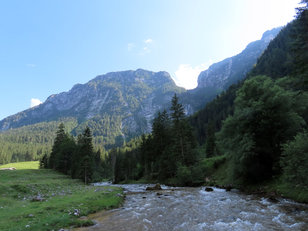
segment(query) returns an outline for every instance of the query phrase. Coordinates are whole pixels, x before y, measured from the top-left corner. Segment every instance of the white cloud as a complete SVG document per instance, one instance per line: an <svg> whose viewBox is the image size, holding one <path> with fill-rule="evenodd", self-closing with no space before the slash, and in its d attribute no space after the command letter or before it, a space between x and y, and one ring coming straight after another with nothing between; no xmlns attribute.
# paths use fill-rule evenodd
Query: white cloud
<svg viewBox="0 0 308 231"><path fill-rule="evenodd" d="M154 41L150 38L148 39L147 39L143 42L146 44L150 44Z"/></svg>
<svg viewBox="0 0 308 231"><path fill-rule="evenodd" d="M145 46L144 48L143 46L143 53L149 53L151 50L150 51L149 47Z"/></svg>
<svg viewBox="0 0 308 231"><path fill-rule="evenodd" d="M27 67L32 68L34 68L38 65L34 64L26 64Z"/></svg>
<svg viewBox="0 0 308 231"><path fill-rule="evenodd" d="M145 40L144 41L145 47L144 45L143 50L138 54L143 55L144 55L151 52L151 51L150 47L153 42L154 41L150 38L149 38Z"/></svg>
<svg viewBox="0 0 308 231"><path fill-rule="evenodd" d="M128 51L132 51L134 49L135 45L134 43L128 43L127 47Z"/></svg>
<svg viewBox="0 0 308 231"><path fill-rule="evenodd" d="M38 99L32 98L31 99L31 103L30 104L31 108L39 105L43 102Z"/></svg>
<svg viewBox="0 0 308 231"><path fill-rule="evenodd" d="M211 59L207 62L193 67L189 64L180 64L178 68L175 72L175 76L174 79L177 85L183 87L187 89L192 89L197 87L197 80L200 73L200 72L205 70L213 63Z"/></svg>
<svg viewBox="0 0 308 231"><path fill-rule="evenodd" d="M127 45L127 49L129 52L133 52L135 54L140 55L142 56L147 54L151 52L151 48L153 45L153 39L149 38L148 39L141 41L143 42L132 43L128 43Z"/></svg>

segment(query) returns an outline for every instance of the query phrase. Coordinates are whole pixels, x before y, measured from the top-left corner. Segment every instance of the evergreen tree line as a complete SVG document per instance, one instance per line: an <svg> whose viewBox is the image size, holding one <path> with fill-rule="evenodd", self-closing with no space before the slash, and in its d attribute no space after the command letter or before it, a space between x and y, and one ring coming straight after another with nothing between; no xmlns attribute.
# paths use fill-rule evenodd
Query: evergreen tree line
<svg viewBox="0 0 308 231"><path fill-rule="evenodd" d="M91 182L100 180L102 174L101 155L101 151L94 152L92 141L92 135L90 130L87 126L83 132L83 133L77 136L77 142L75 138L66 132L63 122L59 126L53 146L50 155L44 155L40 162L40 168L47 168L56 170L70 176L75 179L81 179L87 184Z"/></svg>
<svg viewBox="0 0 308 231"><path fill-rule="evenodd" d="M182 104L180 104L177 95L173 96L169 113L165 110L159 112L153 121L152 128L152 133L138 138L129 143L124 148L111 150L103 165L110 169L109 174L111 174L114 183L131 180L137 180L141 178L152 181L157 181L174 184L187 185L191 185L196 183L196 179L201 177L195 177L197 170L198 155L195 149L197 143L195 137L193 136L192 129L187 120Z"/></svg>
<svg viewBox="0 0 308 231"><path fill-rule="evenodd" d="M35 161L40 159L46 154L50 153L55 139L55 133L59 124L59 121L52 121L50 122L43 122L32 125L25 126L18 128L8 130L0 133L0 164L4 164L13 162L30 161ZM72 130L75 125L77 121L71 118L63 118L61 121L66 124L66 129L68 132Z"/></svg>

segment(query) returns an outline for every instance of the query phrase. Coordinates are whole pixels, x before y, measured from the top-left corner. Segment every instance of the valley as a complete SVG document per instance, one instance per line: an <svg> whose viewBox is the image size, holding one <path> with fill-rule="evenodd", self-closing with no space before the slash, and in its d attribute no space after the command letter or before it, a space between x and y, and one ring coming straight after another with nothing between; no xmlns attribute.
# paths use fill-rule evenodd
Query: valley
<svg viewBox="0 0 308 231"><path fill-rule="evenodd" d="M152 71L139 68L134 70L114 71L115 67L128 67L119 61L125 58L127 63L133 57L138 65L149 67L150 55L156 56L161 40L148 37L138 43L125 41L109 52L110 61L116 57L116 65L111 67L109 60L87 59L85 63L110 67L110 71L80 84L76 82L68 91L52 94L43 102L35 98L31 98L31 107L0 120L0 230L214 230L308 230L308 58L308 0L303 0L294 17L287 25L265 31L259 40L251 42L238 54L224 59L201 70L205 65L194 67L182 64L186 71L199 73L197 87L190 90L177 86L175 80L179 80L167 72L156 68ZM27 76L43 76L40 67L27 61ZM104 39L121 40L112 34L117 31L115 27L111 34L104 34ZM158 54L163 63L167 59L168 52ZM182 58L185 54L176 49L175 55ZM125 46L127 53L115 54ZM224 43L215 48L222 53ZM16 96L24 91L16 89ZM45 68L45 72L58 73ZM89 35L88 41L96 38ZM200 39L193 33L194 40ZM244 42L245 32L241 32Z"/></svg>

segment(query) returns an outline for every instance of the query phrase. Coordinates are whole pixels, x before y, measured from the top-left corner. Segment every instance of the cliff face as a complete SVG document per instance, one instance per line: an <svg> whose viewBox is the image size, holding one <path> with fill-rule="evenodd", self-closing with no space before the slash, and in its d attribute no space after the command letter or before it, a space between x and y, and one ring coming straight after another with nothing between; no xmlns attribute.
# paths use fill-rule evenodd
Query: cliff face
<svg viewBox="0 0 308 231"><path fill-rule="evenodd" d="M252 69L253 65L256 64L257 60L266 48L272 39L275 38L281 29L282 28L275 28L264 33L261 40L255 41L247 45L247 47L239 54L212 65L206 70L200 73L198 80L198 88L206 88L210 87L222 90L226 90L229 86L244 78L248 72Z"/></svg>
<svg viewBox="0 0 308 231"><path fill-rule="evenodd" d="M44 103L38 106L24 111L6 118L0 122L0 129L3 131L11 128L15 128L40 122L52 121L67 117L72 118L76 118L79 122L79 126L95 124L97 128L93 127L93 132L97 135L102 135L98 126L106 126L113 132L124 135L147 132L151 131L151 122L156 112L161 109L169 103L174 93L182 93L184 89L177 87L167 72L152 72L139 69L135 71L125 71L108 73L97 77L85 84L76 84L70 91L50 96Z"/></svg>

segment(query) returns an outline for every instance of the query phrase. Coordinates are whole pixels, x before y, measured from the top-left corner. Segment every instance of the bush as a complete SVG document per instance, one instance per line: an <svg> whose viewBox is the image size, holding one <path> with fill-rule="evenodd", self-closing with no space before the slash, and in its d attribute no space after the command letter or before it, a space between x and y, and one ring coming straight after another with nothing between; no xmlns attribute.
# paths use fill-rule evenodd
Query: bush
<svg viewBox="0 0 308 231"><path fill-rule="evenodd" d="M191 171L189 167L183 166L182 165L178 167L176 177L177 175L178 184L181 185L185 186L192 185L192 175Z"/></svg>
<svg viewBox="0 0 308 231"><path fill-rule="evenodd" d="M304 132L296 135L294 140L289 142L283 146L283 150L281 164L283 168L285 179L289 182L293 184L298 184L303 186L307 186L308 184L308 133Z"/></svg>

